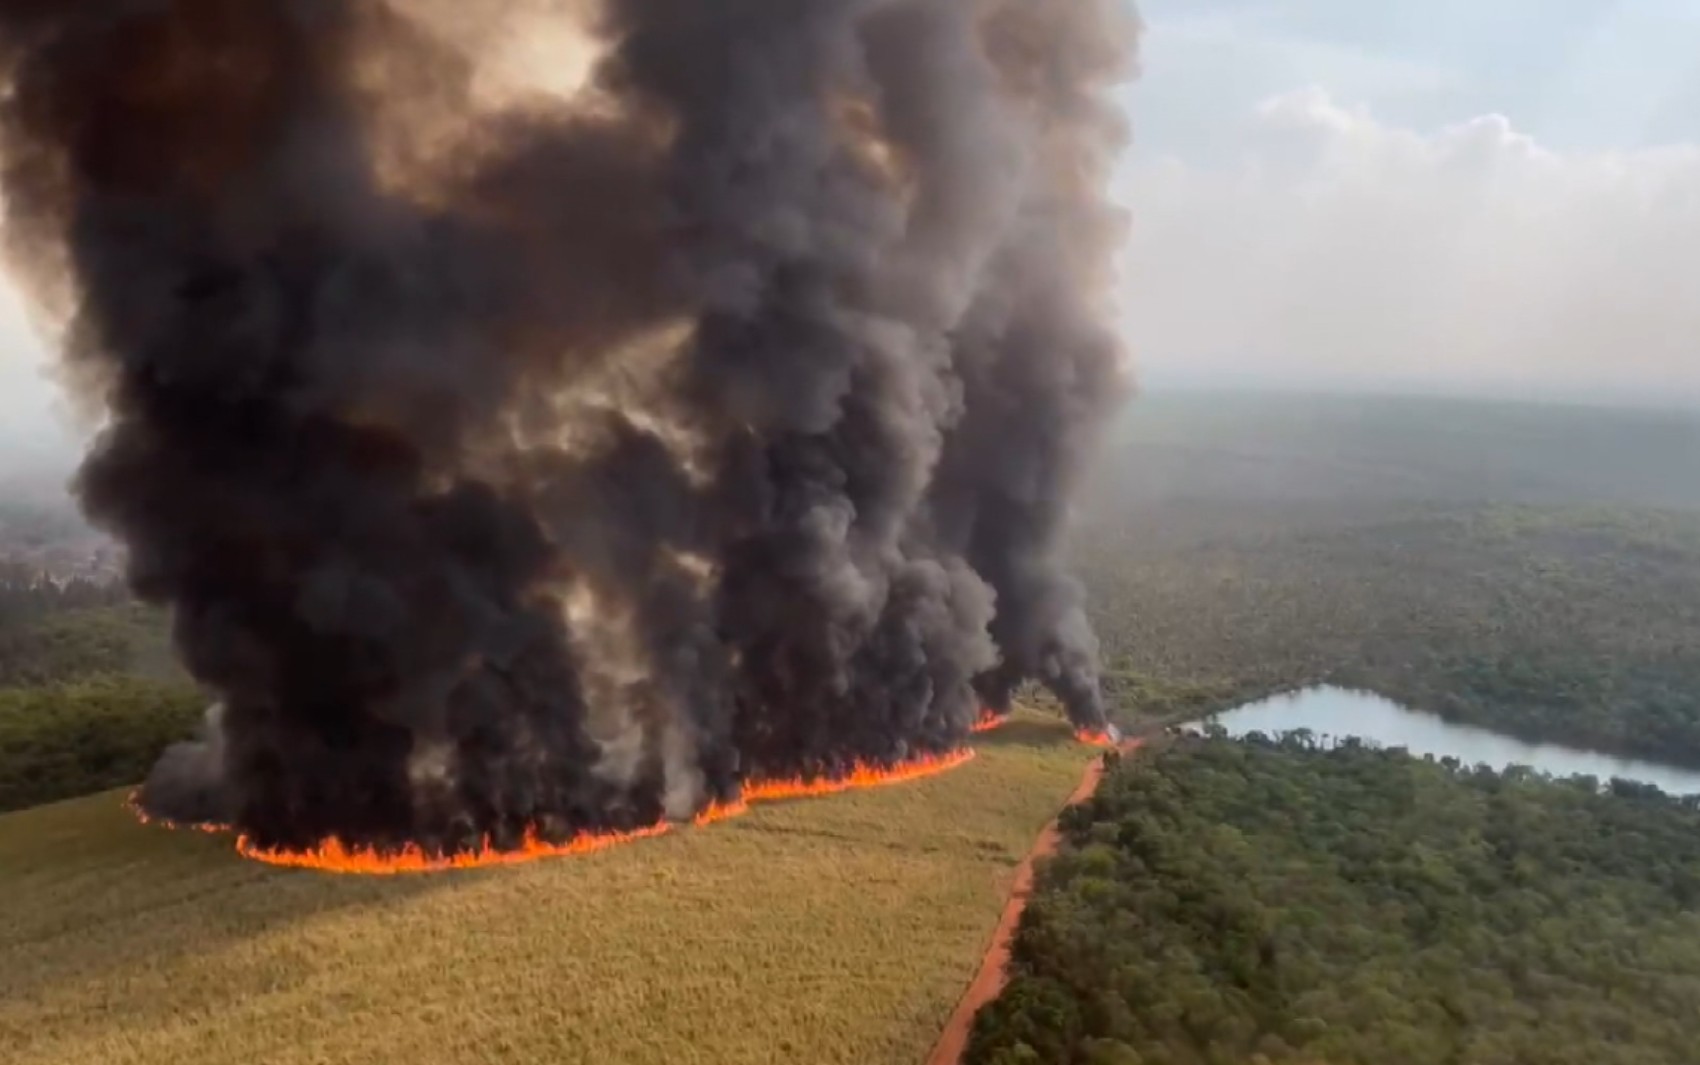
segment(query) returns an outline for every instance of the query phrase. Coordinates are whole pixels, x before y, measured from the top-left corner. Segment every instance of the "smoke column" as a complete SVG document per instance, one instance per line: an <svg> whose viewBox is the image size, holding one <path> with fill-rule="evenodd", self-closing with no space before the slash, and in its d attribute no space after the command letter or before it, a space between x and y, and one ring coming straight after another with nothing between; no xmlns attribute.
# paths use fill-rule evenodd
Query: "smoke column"
<svg viewBox="0 0 1700 1065"><path fill-rule="evenodd" d="M1120 0L607 0L597 5L488 0L5 0L0 5L0 157L9 261L62 326L65 378L109 417L75 484L90 519L124 539L137 594L171 606L181 657L219 703L200 740L170 750L144 787L144 805L176 821L233 820L261 847L419 845L442 852L685 818L754 775L825 774L959 747L983 702L1001 708L1024 678L1047 683L1082 728L1103 725L1095 646L1078 587L1055 562L1068 499L1106 421L1130 387L1108 304L1123 221L1103 194L1126 131L1109 93L1130 71L1138 24ZM493 41L547 31L595 49L588 82L574 93L527 90Z"/></svg>

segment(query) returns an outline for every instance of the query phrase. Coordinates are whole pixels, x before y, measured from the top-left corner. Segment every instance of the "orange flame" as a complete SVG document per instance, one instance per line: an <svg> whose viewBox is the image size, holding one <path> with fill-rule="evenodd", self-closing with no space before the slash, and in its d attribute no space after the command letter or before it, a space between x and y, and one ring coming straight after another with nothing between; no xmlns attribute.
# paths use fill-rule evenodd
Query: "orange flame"
<svg viewBox="0 0 1700 1065"><path fill-rule="evenodd" d="M882 786L912 781L945 772L963 765L975 757L974 750L965 748L945 755L927 755L889 767L882 767L856 763L849 772L840 776L810 780L802 778L759 780L746 783L743 794L746 802L761 802L803 797L832 795L856 789Z"/></svg>
<svg viewBox="0 0 1700 1065"><path fill-rule="evenodd" d="M213 823L181 823L149 814L139 803L140 789L135 789L128 794L125 801L126 807L139 822L145 825L152 825L175 831L193 831L208 834L222 834L231 831L231 826Z"/></svg>
<svg viewBox="0 0 1700 1065"><path fill-rule="evenodd" d="M1117 741L1113 734L1106 730L1096 730L1082 729L1075 732L1075 737L1078 742L1094 746L1107 747L1117 747Z"/></svg>
<svg viewBox="0 0 1700 1065"><path fill-rule="evenodd" d="M664 822L629 832L582 834L561 845L544 841L528 830L521 846L513 850L495 850L487 838L478 850L447 855L431 854L411 843L398 851L382 852L365 848L350 848L334 838L310 850L300 851L262 848L253 844L245 834L237 839L237 850L245 857L276 866L311 869L326 872L373 875L390 875L477 868L524 863L542 858L587 854L640 839L651 838L666 833L670 826Z"/></svg>
<svg viewBox="0 0 1700 1065"><path fill-rule="evenodd" d="M457 870L524 863L544 858L587 854L630 842L666 834L673 827L665 821L633 831L583 834L564 843L547 842L528 830L520 848L498 851L487 838L477 850L447 855L434 854L410 844L394 852L352 847L333 839L307 850L269 849L254 844L245 834L237 839L237 850L242 856L272 865L346 874L389 875ZM927 755L889 767L857 763L844 775L817 779L799 778L747 781L739 800L709 805L692 820L695 825L703 827L741 815L754 803L833 794L912 781L960 767L975 757L975 751L966 748L944 755ZM145 815L132 804L132 809L146 821Z"/></svg>
<svg viewBox="0 0 1700 1065"><path fill-rule="evenodd" d="M719 802L713 803L697 814L693 820L693 824L700 828L741 816L748 812L749 808L745 800L740 798L733 801L723 803Z"/></svg>
<svg viewBox="0 0 1700 1065"><path fill-rule="evenodd" d="M971 733L980 734L993 731L1003 726L1008 720L1008 714L1001 715L989 709L983 709L975 723L971 727Z"/></svg>

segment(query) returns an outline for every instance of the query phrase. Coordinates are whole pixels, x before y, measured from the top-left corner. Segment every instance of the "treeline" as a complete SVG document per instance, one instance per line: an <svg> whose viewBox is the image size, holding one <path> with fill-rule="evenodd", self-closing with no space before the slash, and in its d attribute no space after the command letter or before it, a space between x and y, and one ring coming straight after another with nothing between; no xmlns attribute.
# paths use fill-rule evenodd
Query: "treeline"
<svg viewBox="0 0 1700 1065"><path fill-rule="evenodd" d="M0 560L0 631L30 624L67 611L120 605L129 602L128 592L120 582L81 577L57 580L36 567L23 562Z"/></svg>
<svg viewBox="0 0 1700 1065"><path fill-rule="evenodd" d="M1281 1062L1351 1065L1536 1062L1554 1065L1676 1065L1693 1061L1693 1019L1700 1014L1700 802L1669 799L1644 785L1552 780L1520 770L1502 774L1357 745L1322 750L1306 737L1187 740L1113 769L1095 799L1066 813L1062 854L1044 867L1017 934L1008 988L977 1019L966 1059L976 1065L1264 1065Z"/></svg>
<svg viewBox="0 0 1700 1065"><path fill-rule="evenodd" d="M51 685L95 675L115 676L129 674L153 677L175 676L164 617L156 611L133 605L70 610L26 624L0 625L0 689Z"/></svg>
<svg viewBox="0 0 1700 1065"><path fill-rule="evenodd" d="M122 584L88 579L53 580L27 564L0 563L0 812L138 782L166 745L191 735L205 702L172 661L165 615L131 601Z"/></svg>
<svg viewBox="0 0 1700 1065"><path fill-rule="evenodd" d="M190 736L205 710L205 701L190 684L114 675L40 687L0 690L0 811L19 809L139 782L166 745Z"/></svg>
<svg viewBox="0 0 1700 1065"><path fill-rule="evenodd" d="M1196 509L1178 505L1088 529L1077 545L1112 684L1133 692L1124 703L1135 717L1161 716L1171 700L1142 700L1138 689L1260 692L1331 682L1378 692L1417 708L1534 739L1700 766L1700 515L1678 512L1488 506L1462 508L1411 504L1331 508L1319 516L1303 505L1218 503Z"/></svg>

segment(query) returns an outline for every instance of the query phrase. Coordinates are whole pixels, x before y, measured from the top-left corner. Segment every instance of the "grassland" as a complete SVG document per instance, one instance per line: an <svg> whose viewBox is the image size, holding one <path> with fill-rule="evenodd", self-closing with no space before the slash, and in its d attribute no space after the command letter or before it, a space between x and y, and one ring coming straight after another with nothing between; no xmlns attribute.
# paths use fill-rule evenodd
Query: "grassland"
<svg viewBox="0 0 1700 1065"><path fill-rule="evenodd" d="M911 1063L921 1060L977 966L1019 860L1077 780L1090 754L1053 721L1028 716L981 740L979 758L949 775L890 788L760 807L744 818L588 856L460 875L366 879L277 870L239 860L228 839L145 828L131 821L115 792L0 817L0 1044L10 1065L408 1062L631 1063Z"/></svg>

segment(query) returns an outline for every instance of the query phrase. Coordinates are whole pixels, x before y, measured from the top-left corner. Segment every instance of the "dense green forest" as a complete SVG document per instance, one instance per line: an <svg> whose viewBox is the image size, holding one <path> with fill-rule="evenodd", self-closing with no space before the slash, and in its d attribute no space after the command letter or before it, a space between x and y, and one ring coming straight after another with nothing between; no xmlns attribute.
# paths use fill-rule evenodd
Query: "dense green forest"
<svg viewBox="0 0 1700 1065"><path fill-rule="evenodd" d="M1097 509L1182 501L1369 503L1427 501L1516 503L1543 506L1587 505L1655 509L1700 509L1700 411L1621 409L1441 398L1200 391L1142 396L1120 426L1089 502Z"/></svg>
<svg viewBox="0 0 1700 1065"><path fill-rule="evenodd" d="M1111 690L1135 716L1167 716L1172 705L1141 694L1152 686L1244 696L1326 681L1371 690L1418 708L1530 738L1695 765L1700 763L1700 514L1629 509L1392 505L1322 522L1306 511L1282 526L1279 506L1215 507L1203 518L1218 530L1156 547L1129 524L1097 529L1077 550L1093 594Z"/></svg>
<svg viewBox="0 0 1700 1065"><path fill-rule="evenodd" d="M1064 850L1044 868L1017 934L1008 989L978 1017L967 1059L976 1065L1238 1065L1275 1062L1399 1065L1650 1065L1693 1061L1693 1019L1700 1015L1700 804L1630 784L1550 780L1522 770L1501 774L1349 744L1323 750L1309 737L1186 740L1115 766L1096 797L1064 815Z"/></svg>
<svg viewBox="0 0 1700 1065"><path fill-rule="evenodd" d="M55 580L26 565L0 563L0 812L136 782L166 745L189 734L204 709L204 701L173 662L164 614L131 602L121 584L83 579Z"/></svg>
<svg viewBox="0 0 1700 1065"><path fill-rule="evenodd" d="M1123 715L1135 721L1177 716L1324 681L1373 690L1417 708L1524 737L1700 765L1700 413L1600 410L1441 400L1199 393L1154 397L1138 405L1096 474L1073 547L1105 649L1107 685Z"/></svg>
<svg viewBox="0 0 1700 1065"><path fill-rule="evenodd" d="M0 811L19 809L141 781L163 748L190 735L205 710L205 701L193 686L179 680L159 680L129 675L102 675L71 682L0 689Z"/></svg>
<svg viewBox="0 0 1700 1065"><path fill-rule="evenodd" d="M97 581L85 578L51 579L32 567L15 562L0 564L0 688L46 684L97 674L136 671L158 675L172 669L163 615L132 603L124 586L114 581Z"/></svg>

